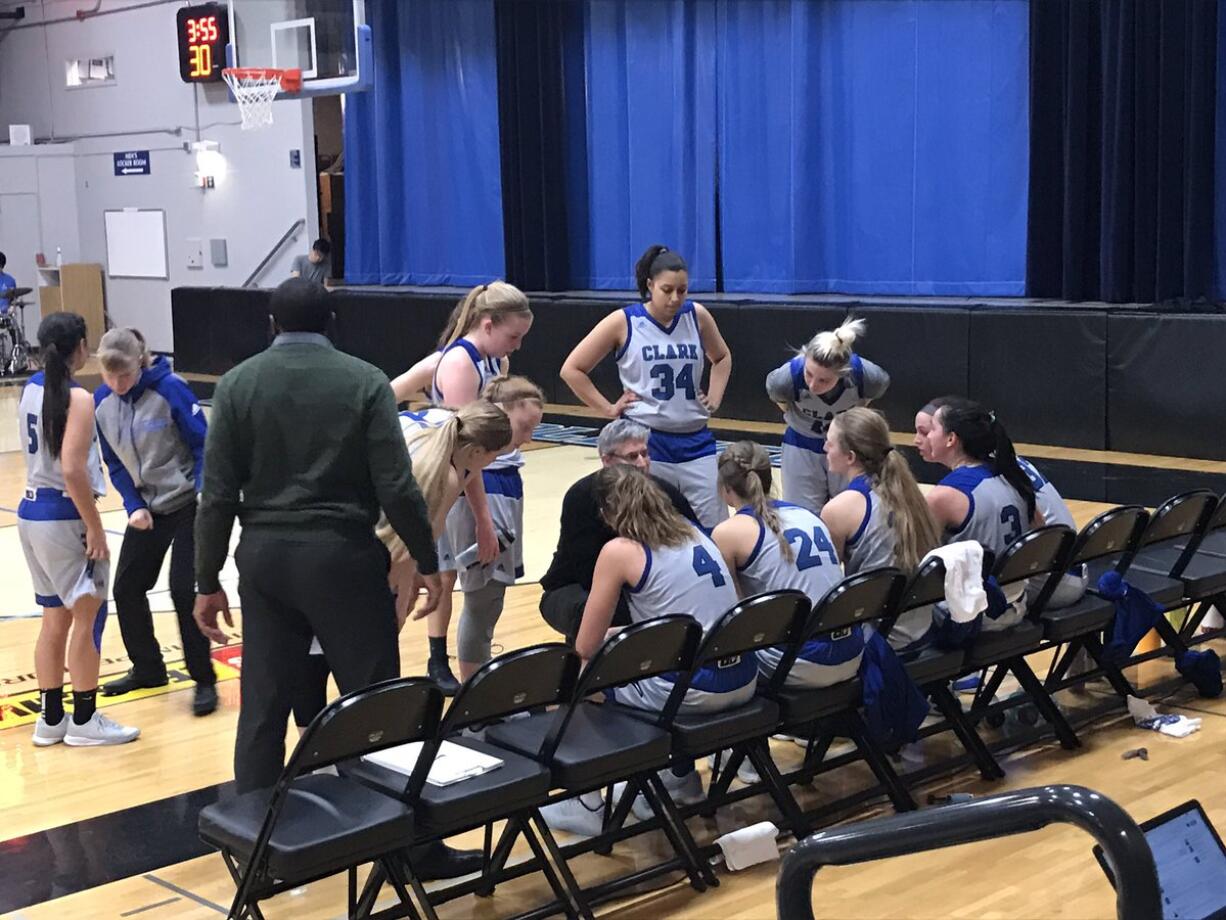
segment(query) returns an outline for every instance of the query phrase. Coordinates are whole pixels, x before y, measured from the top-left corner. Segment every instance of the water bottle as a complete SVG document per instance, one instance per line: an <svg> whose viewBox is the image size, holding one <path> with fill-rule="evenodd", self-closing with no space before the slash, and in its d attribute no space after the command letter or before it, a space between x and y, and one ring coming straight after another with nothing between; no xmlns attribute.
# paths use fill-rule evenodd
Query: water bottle
<svg viewBox="0 0 1226 920"><path fill-rule="evenodd" d="M476 542L454 557L458 568L468 569L478 564L478 558L479 552L478 545ZM499 555L514 543L514 536L499 528L497 532L499 549Z"/></svg>
<svg viewBox="0 0 1226 920"><path fill-rule="evenodd" d="M57 246L56 251L56 264L57 268L62 267L63 262L62 251L61 247Z"/></svg>

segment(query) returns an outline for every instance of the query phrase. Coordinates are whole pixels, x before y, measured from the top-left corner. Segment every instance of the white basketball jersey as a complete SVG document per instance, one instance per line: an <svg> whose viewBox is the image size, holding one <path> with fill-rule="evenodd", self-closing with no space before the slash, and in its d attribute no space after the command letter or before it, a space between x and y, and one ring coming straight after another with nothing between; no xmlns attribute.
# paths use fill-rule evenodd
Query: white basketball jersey
<svg viewBox="0 0 1226 920"><path fill-rule="evenodd" d="M746 595L778 590L793 589L802 591L816 604L842 577L842 571L827 528L818 516L808 509L795 505L777 501L772 503L779 516L784 536L792 550L793 559L787 559L777 537L759 520L759 541L745 565L739 568L738 574ZM752 511L745 507L737 513L753 517Z"/></svg>
<svg viewBox="0 0 1226 920"><path fill-rule="evenodd" d="M858 476L849 483L847 489L864 495L866 502L866 512L857 531L846 540L844 555L846 573L850 575L874 568L895 565L896 536L892 524L892 513L871 486L866 476Z"/></svg>
<svg viewBox="0 0 1226 920"><path fill-rule="evenodd" d="M399 417L402 433L407 436L411 432L441 427L448 420L454 416L454 411L438 407L431 407L421 410L400 412Z"/></svg>
<svg viewBox="0 0 1226 920"><path fill-rule="evenodd" d="M1029 461L1018 456L1017 463L1033 483L1036 495L1036 505L1042 514L1046 525L1064 525L1075 531L1077 527L1067 505L1058 491Z"/></svg>
<svg viewBox="0 0 1226 920"><path fill-rule="evenodd" d="M1003 476L994 475L987 465L957 468L944 477L937 485L956 489L968 497L970 506L966 518L958 528L946 530L947 543L957 540L976 540L998 556L1015 540L1031 528L1024 499Z"/></svg>
<svg viewBox="0 0 1226 920"><path fill-rule="evenodd" d="M639 583L627 590L629 611L634 622L640 622L669 614L687 614L696 619L706 631L738 601L737 592L719 550L708 537L694 528L692 541L680 547L651 548L644 545L646 565Z"/></svg>
<svg viewBox="0 0 1226 920"><path fill-rule="evenodd" d="M694 432L705 426L710 413L698 399L705 363L705 356L694 303L686 300L669 327L661 326L650 314L644 304L632 304L623 309L627 326L626 342L615 357L622 387L637 394L640 399L624 409L626 416L654 430L673 432Z"/></svg>
<svg viewBox="0 0 1226 920"><path fill-rule="evenodd" d="M462 348L471 360L479 376L478 393L482 392L487 384L502 373L501 360L491 357L482 357L475 345L466 339L460 338L443 350L443 354L457 348ZM491 470L519 468L524 464L522 453L516 448L498 456L487 468ZM437 406L446 405L443 393L437 386L437 368L431 391L432 400Z"/></svg>
<svg viewBox="0 0 1226 920"><path fill-rule="evenodd" d="M864 394L864 372L862 359L853 353L850 360L848 374L840 379L829 392L819 395L810 392L804 378L804 356L795 356L788 365L793 381L793 398L785 413L785 421L790 428L805 437L825 439L830 424L837 415L851 408L867 405L870 401Z"/></svg>
<svg viewBox="0 0 1226 920"><path fill-rule="evenodd" d="M65 482L60 459L53 457L43 435L42 426L42 406L44 395L44 373L40 371L32 376L23 389L19 405L20 432L27 469L27 487L33 489L45 489L65 490ZM95 430L90 447L88 459L88 474L92 490L97 497L107 493L103 474L97 434ZM80 387L73 382L72 387Z"/></svg>

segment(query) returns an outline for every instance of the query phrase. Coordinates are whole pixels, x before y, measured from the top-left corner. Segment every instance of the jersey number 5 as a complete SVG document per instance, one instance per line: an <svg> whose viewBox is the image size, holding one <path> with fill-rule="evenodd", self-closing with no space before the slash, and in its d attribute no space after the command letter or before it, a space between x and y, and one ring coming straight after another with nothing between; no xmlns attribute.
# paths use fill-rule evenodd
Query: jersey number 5
<svg viewBox="0 0 1226 920"><path fill-rule="evenodd" d="M720 566L702 546L695 546L693 550L693 568L696 574L700 576L709 575L712 579L713 584L717 587L725 586L726 580Z"/></svg>
<svg viewBox="0 0 1226 920"><path fill-rule="evenodd" d="M27 449L30 454L36 454L38 451L38 417L34 414L27 414L26 423L26 427L28 439L28 444Z"/></svg>
<svg viewBox="0 0 1226 920"><path fill-rule="evenodd" d="M649 374L657 384L651 391L651 395L660 400L667 400L672 398L676 391L680 390L684 392L687 399L693 401L696 397L693 375L693 365L687 363L674 377L674 371L672 366L668 364L658 364L650 367Z"/></svg>

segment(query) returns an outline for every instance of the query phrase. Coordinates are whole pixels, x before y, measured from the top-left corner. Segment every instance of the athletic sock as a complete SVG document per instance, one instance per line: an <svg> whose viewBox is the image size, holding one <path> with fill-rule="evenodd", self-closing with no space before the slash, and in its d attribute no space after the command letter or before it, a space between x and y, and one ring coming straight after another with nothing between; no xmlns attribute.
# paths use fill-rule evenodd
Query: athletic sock
<svg viewBox="0 0 1226 920"><path fill-rule="evenodd" d="M429 658L431 662L436 663L446 664L448 660L447 645L447 636L437 637L429 637Z"/></svg>
<svg viewBox="0 0 1226 920"><path fill-rule="evenodd" d="M96 710L96 699L97 689L89 691L73 691L73 722L77 725L82 725L91 720Z"/></svg>
<svg viewBox="0 0 1226 920"><path fill-rule="evenodd" d="M63 686L52 688L40 689L41 709L44 721L49 725L57 725L64 718L65 712L63 705Z"/></svg>

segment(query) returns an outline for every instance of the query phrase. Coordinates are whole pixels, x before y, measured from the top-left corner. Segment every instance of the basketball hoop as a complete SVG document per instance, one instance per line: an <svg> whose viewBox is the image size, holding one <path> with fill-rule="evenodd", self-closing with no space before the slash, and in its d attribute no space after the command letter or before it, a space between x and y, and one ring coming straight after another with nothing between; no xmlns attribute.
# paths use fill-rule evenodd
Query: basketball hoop
<svg viewBox="0 0 1226 920"><path fill-rule="evenodd" d="M299 92L302 85L302 73L300 69L246 68L224 68L223 76L240 108L241 125L244 130L259 128L273 124L272 103L279 92Z"/></svg>

